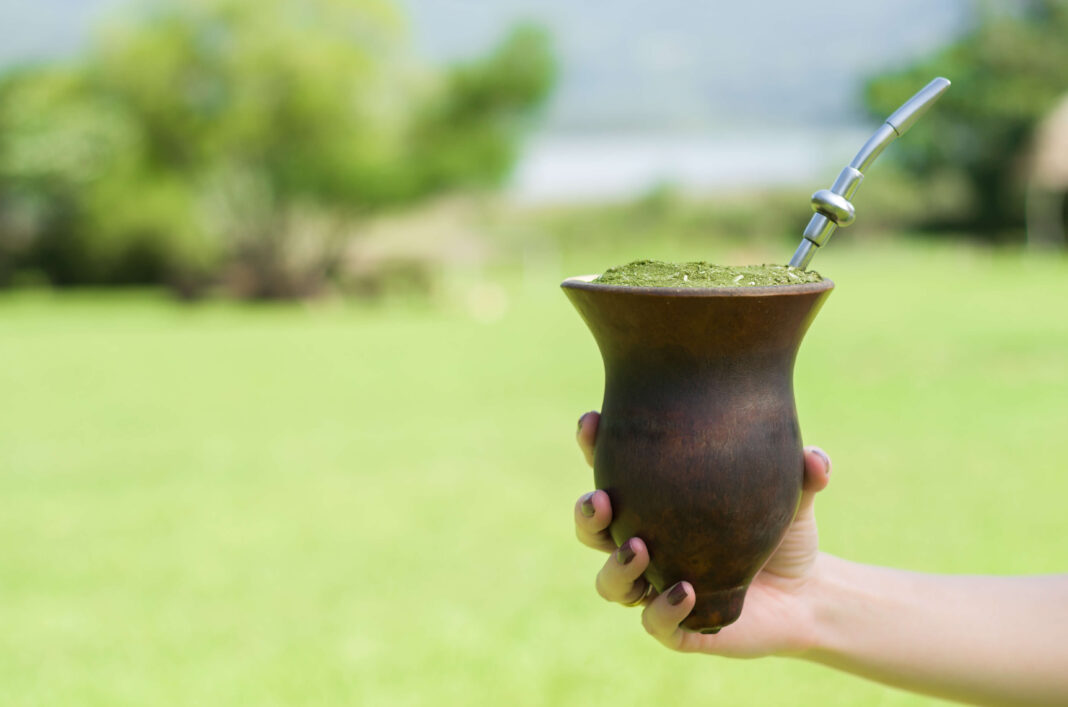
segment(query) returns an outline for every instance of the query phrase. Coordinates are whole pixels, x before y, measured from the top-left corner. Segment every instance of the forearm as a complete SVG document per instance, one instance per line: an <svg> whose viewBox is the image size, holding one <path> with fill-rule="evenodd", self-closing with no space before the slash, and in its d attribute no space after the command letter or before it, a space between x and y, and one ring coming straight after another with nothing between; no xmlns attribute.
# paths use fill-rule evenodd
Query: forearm
<svg viewBox="0 0 1068 707"><path fill-rule="evenodd" d="M802 657L901 688L949 698L983 704L1068 704L1068 576L1004 577L929 575L855 564L821 553L810 588L815 624L814 646Z"/></svg>

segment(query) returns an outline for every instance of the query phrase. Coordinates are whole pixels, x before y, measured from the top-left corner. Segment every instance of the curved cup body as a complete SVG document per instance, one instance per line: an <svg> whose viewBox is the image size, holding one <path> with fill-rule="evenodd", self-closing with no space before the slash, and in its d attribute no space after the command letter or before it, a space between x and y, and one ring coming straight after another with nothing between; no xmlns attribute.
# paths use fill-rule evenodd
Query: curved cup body
<svg viewBox="0 0 1068 707"><path fill-rule="evenodd" d="M609 494L613 507L612 536L618 544L635 535L646 541L652 561L645 575L660 592L681 579L693 583L697 604L683 625L694 631L714 632L738 619L749 583L778 545L795 515L804 475L802 444L794 401L792 379L794 360L805 332L834 284L828 280L804 285L751 288L644 288L598 285L573 277L561 286L590 329L600 349L605 367L605 389L595 455L595 484Z"/></svg>

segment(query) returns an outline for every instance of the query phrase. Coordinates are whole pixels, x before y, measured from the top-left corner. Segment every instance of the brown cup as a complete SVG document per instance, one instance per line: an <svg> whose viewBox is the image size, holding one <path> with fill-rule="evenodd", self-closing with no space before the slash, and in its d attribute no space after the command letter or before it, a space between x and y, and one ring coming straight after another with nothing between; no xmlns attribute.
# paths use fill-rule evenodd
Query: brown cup
<svg viewBox="0 0 1068 707"><path fill-rule="evenodd" d="M613 509L612 536L617 544L636 536L646 543L652 560L644 575L661 592L680 580L688 580L696 590L696 605L682 626L693 631L715 632L739 618L748 585L782 539L797 510L804 473L802 444L793 394L793 365L803 336L833 286L833 281L783 286L723 288L656 288L593 284L592 276L566 279L561 286L590 329L600 349L605 369L605 389L596 447L594 471L596 486L609 494Z"/></svg>

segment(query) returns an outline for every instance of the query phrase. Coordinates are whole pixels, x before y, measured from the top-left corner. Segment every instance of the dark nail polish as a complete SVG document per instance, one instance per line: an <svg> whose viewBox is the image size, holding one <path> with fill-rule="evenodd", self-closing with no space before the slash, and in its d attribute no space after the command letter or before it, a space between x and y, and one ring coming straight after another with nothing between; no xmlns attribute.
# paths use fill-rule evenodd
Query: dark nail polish
<svg viewBox="0 0 1068 707"><path fill-rule="evenodd" d="M667 599L670 605L677 606L685 600L687 596L687 592L685 586L680 582L673 586L672 589L668 592Z"/></svg>
<svg viewBox="0 0 1068 707"><path fill-rule="evenodd" d="M831 461L828 455L821 448L817 447L812 447L811 451L819 456L824 462L827 473L830 473L831 465Z"/></svg>
<svg viewBox="0 0 1068 707"><path fill-rule="evenodd" d="M586 517L594 517L596 510L592 500L593 496L593 492L587 494L582 498L581 505L581 512Z"/></svg>
<svg viewBox="0 0 1068 707"><path fill-rule="evenodd" d="M636 554L631 540L627 540L617 551L616 558L619 564L626 565L633 560Z"/></svg>
<svg viewBox="0 0 1068 707"><path fill-rule="evenodd" d="M582 414L578 420L578 431L582 431L583 423L586 418L589 414L588 412L583 414Z"/></svg>

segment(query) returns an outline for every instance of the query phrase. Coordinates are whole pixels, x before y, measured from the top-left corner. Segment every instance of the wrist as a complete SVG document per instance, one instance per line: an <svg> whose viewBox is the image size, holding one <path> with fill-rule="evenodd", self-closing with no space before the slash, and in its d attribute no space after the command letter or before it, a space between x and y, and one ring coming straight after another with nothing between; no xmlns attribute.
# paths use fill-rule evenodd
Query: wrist
<svg viewBox="0 0 1068 707"><path fill-rule="evenodd" d="M817 552L801 575L791 578L780 578L771 582L789 598L788 621L779 625L780 644L770 652L774 655L813 660L827 645L828 608L830 588L837 583L833 576L836 571L835 562L837 558Z"/></svg>
<svg viewBox="0 0 1068 707"><path fill-rule="evenodd" d="M821 552L814 566L811 581L808 585L808 603L811 620L810 641L802 657L827 665L842 667L898 628L895 618L911 614L910 602L916 590L911 583L894 570L855 563Z"/></svg>
<svg viewBox="0 0 1068 707"><path fill-rule="evenodd" d="M795 653L796 657L823 662L835 651L835 628L841 621L840 610L848 601L849 588L848 579L848 561L820 551L816 557L802 592L802 601L807 625L801 650Z"/></svg>

